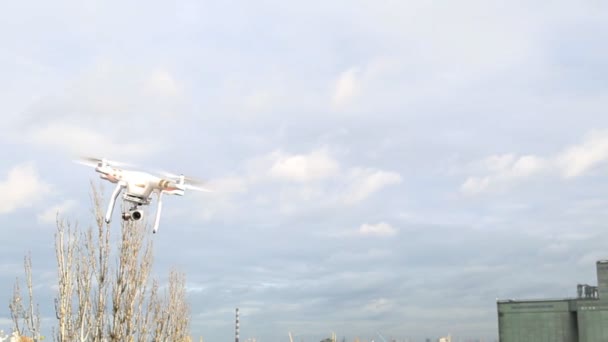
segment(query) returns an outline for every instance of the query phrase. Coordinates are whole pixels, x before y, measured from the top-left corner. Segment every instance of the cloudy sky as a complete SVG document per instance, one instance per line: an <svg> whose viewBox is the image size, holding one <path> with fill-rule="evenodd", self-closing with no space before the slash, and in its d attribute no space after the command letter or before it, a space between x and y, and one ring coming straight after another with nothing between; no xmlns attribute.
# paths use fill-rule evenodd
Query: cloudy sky
<svg viewBox="0 0 608 342"><path fill-rule="evenodd" d="M191 193L166 200L159 234L155 235L156 273L161 276L174 266L187 274L193 333L209 342L230 341L234 333L234 308L241 308L241 340L288 341L289 330L297 341L314 342L330 335L379 340L377 334L402 340L445 335L494 338L497 334L496 299L575 296L577 283L596 284L595 260L608 258L608 114L608 5L602 1L343 1L77 1L4 1L0 6L0 109L0 217L4 247L0 252L0 290L8 304L15 276L22 276L23 255L31 250L42 309L52 327L54 213L89 223L89 181L97 179L92 170L71 162L73 155L101 156L207 179L216 193ZM0 323L9 331L8 305L0 308Z"/></svg>

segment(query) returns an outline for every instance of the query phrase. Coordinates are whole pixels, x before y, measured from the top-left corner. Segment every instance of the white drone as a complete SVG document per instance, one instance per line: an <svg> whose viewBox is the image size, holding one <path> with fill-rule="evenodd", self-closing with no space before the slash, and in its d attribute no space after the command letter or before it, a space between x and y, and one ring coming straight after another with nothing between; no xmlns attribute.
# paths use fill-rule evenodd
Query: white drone
<svg viewBox="0 0 608 342"><path fill-rule="evenodd" d="M142 211L137 208L141 205L147 205L151 203L151 199L152 193L156 193L158 200L153 230L155 234L158 230L162 206L162 198L163 194L176 195L183 196L186 189L202 191L211 191L207 189L193 184L201 184L197 181L183 175L176 175L168 173L164 173L164 177L156 176L146 172L121 169L116 166L124 165L126 164L109 160L87 157L83 157L76 161L81 164L94 167L96 172L100 173L100 178L107 180L113 183L117 184L110 199L105 218L106 223L110 222L116 201L122 190L127 189L123 195L123 200L131 203L131 208L127 211L122 213L122 217L125 221L130 220L139 221L142 217Z"/></svg>

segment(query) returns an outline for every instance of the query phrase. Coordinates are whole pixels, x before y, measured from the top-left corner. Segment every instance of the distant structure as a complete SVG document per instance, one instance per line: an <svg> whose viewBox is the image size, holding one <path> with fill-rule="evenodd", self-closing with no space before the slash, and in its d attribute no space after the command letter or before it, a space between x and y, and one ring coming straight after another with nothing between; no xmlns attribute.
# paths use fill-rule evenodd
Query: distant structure
<svg viewBox="0 0 608 342"><path fill-rule="evenodd" d="M236 308L236 313L235 330L235 342L239 342L239 310L240 309Z"/></svg>
<svg viewBox="0 0 608 342"><path fill-rule="evenodd" d="M452 342L451 336L449 333L447 337L443 337L439 338L438 342Z"/></svg>
<svg viewBox="0 0 608 342"><path fill-rule="evenodd" d="M322 342L335 342L337 341L337 337L335 333L333 331L331 334L331 337L326 338L321 341Z"/></svg>
<svg viewBox="0 0 608 342"><path fill-rule="evenodd" d="M522 342L541 341L564 342L591 342L608 341L608 260L598 260L596 264L598 287L585 284L577 284L577 298L555 299L520 300L497 300L499 342Z"/></svg>

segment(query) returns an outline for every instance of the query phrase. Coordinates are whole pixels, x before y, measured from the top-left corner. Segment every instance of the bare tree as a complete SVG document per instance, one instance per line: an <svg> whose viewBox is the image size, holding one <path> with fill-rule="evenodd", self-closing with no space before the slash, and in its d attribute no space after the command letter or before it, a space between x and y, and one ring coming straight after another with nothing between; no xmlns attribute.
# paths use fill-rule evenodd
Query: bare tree
<svg viewBox="0 0 608 342"><path fill-rule="evenodd" d="M55 308L58 321L58 327L55 338L59 341L102 341L104 324L109 252L109 237L110 227L103 222L101 205L102 199L99 191L91 183L91 197L95 227L90 226L82 232L78 225L57 218L55 238L55 246L58 274L58 296L55 300Z"/></svg>
<svg viewBox="0 0 608 342"><path fill-rule="evenodd" d="M19 336L23 336L26 332L33 336L33 341L40 341L40 314L38 305L34 303L33 285L32 276L32 267L31 256L28 252L24 259L25 278L26 282L28 301L24 303L18 277L16 280L14 287L13 296L9 305L11 316L13 323L13 331Z"/></svg>
<svg viewBox="0 0 608 342"><path fill-rule="evenodd" d="M25 313L25 321L29 332L33 337L33 341L39 341L40 337L40 315L39 308L38 304L34 304L33 286L32 277L32 271L31 254L28 253L24 260L24 265L26 276L26 280L28 291L28 307Z"/></svg>
<svg viewBox="0 0 608 342"><path fill-rule="evenodd" d="M152 263L152 241L146 238L145 225L129 222L122 225L122 239L119 247L118 266L112 289L112 314L113 318L110 327L110 336L112 341L123 341L128 337L137 335L141 332L140 328L145 320L142 310L147 290L148 279Z"/></svg>
<svg viewBox="0 0 608 342"><path fill-rule="evenodd" d="M168 291L165 292L165 296L162 299L158 297L158 286L155 282L154 287L152 292L153 296L150 302L152 306L149 311L152 313L154 328L151 332L152 341L191 341L188 333L190 321L190 311L189 306L186 300L185 279L185 275L175 270L172 270L169 277Z"/></svg>
<svg viewBox="0 0 608 342"><path fill-rule="evenodd" d="M68 341L75 339L75 331L72 311L73 307L75 279L74 269L77 258L77 253L76 248L79 244L77 230L69 223L57 219L57 231L55 234L55 245L57 262L58 280L58 296L55 300L55 309L58 322L57 336L56 337L58 341Z"/></svg>
<svg viewBox="0 0 608 342"><path fill-rule="evenodd" d="M25 315L25 311L23 305L21 291L19 283L19 279L17 277L13 290L13 295L9 304L9 308L11 313L11 317L13 324L13 331L20 335L21 335L24 324L22 321Z"/></svg>
<svg viewBox="0 0 608 342"><path fill-rule="evenodd" d="M142 342L150 340L155 341L161 341L160 336L162 336L164 325L161 318L162 310L162 303L158 294L159 286L158 282L155 278L152 283L145 313L143 328L139 337L138 342Z"/></svg>
<svg viewBox="0 0 608 342"><path fill-rule="evenodd" d="M109 269L108 265L110 254L110 229L109 225L105 224L103 209L103 198L92 183L91 185L93 208L93 213L97 230L96 240L93 240L93 235L91 234L86 248L91 252L91 263L93 264L97 282L96 292L93 300L94 304L94 336L92 340L95 342L101 342L103 339L106 320L106 308L108 289L110 281L109 278Z"/></svg>
<svg viewBox="0 0 608 342"><path fill-rule="evenodd" d="M169 290L167 295L165 304L168 315L167 320L167 341L185 341L188 336L189 325L190 309L186 299L186 294L185 275L176 270L172 270L169 279Z"/></svg>
<svg viewBox="0 0 608 342"><path fill-rule="evenodd" d="M55 307L58 325L54 330L53 339L58 342L87 341L99 342L106 341L188 341L189 309L186 299L185 276L172 269L164 296L160 294L159 281L150 278L153 261L153 244L146 224L139 222L122 222L116 249L111 249L111 226L105 223L103 201L100 191L92 184L91 188L94 224L85 229L57 217L55 239L55 246L58 280L58 289ZM19 336L26 331L38 342L40 331L40 316L33 302L31 259L28 254L25 264L29 302L24 304L18 279L15 285L13 297L9 304L14 330ZM109 264L113 258L116 262L114 269Z"/></svg>

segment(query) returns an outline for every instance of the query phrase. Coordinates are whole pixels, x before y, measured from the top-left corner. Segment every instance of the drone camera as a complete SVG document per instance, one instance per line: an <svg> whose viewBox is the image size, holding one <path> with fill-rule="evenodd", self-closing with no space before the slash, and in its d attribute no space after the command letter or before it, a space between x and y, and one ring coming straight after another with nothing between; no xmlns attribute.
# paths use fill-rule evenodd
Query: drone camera
<svg viewBox="0 0 608 342"><path fill-rule="evenodd" d="M122 215L123 220L132 220L136 221L141 220L141 219L143 216L141 211L139 210L132 210L128 212L124 212Z"/></svg>
<svg viewBox="0 0 608 342"><path fill-rule="evenodd" d="M131 211L131 218L136 221L141 219L142 217L142 212L138 210L135 210Z"/></svg>

